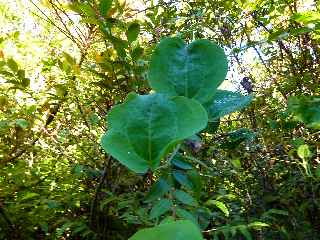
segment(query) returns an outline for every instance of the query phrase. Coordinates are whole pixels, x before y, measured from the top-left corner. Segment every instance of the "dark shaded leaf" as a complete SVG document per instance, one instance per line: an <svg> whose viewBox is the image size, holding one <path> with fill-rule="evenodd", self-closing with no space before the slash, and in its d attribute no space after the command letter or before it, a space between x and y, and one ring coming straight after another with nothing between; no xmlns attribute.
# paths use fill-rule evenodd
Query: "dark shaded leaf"
<svg viewBox="0 0 320 240"><path fill-rule="evenodd" d="M139 24L135 22L130 24L126 33L127 39L130 42L132 42L136 40L140 32L140 24Z"/></svg>
<svg viewBox="0 0 320 240"><path fill-rule="evenodd" d="M151 210L150 215L150 217L151 219L159 217L164 214L171 209L173 205L171 200L166 199L162 199L156 203Z"/></svg>
<svg viewBox="0 0 320 240"><path fill-rule="evenodd" d="M169 192L170 188L170 186L167 182L167 181L162 178L160 178L152 187L147 196L145 202L151 202L161 197L168 192Z"/></svg>

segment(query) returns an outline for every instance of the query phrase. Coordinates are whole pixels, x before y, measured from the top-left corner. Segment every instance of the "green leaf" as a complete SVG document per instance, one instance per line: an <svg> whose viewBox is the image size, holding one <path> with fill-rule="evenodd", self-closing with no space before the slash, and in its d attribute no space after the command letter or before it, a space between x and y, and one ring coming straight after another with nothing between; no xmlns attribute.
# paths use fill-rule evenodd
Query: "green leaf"
<svg viewBox="0 0 320 240"><path fill-rule="evenodd" d="M170 186L167 182L167 181L162 178L160 178L152 187L147 196L145 202L151 202L161 197L168 192L169 192L170 188Z"/></svg>
<svg viewBox="0 0 320 240"><path fill-rule="evenodd" d="M231 162L233 166L237 169L240 169L241 167L241 160L238 158L234 159L232 159Z"/></svg>
<svg viewBox="0 0 320 240"><path fill-rule="evenodd" d="M175 198L184 204L192 206L196 206L197 204L197 203L193 197L191 195L184 191L178 190L177 189L174 193Z"/></svg>
<svg viewBox="0 0 320 240"><path fill-rule="evenodd" d="M100 120L98 114L94 113L93 113L89 116L90 122L92 125L97 125L98 124Z"/></svg>
<svg viewBox="0 0 320 240"><path fill-rule="evenodd" d="M23 119L16 119L15 123L20 127L24 129L28 128L29 124L29 122L27 120Z"/></svg>
<svg viewBox="0 0 320 240"><path fill-rule="evenodd" d="M190 170L193 169L192 165L189 163L183 160L182 156L180 155L182 154L177 153L173 159L171 160L171 164L180 169L186 170Z"/></svg>
<svg viewBox="0 0 320 240"><path fill-rule="evenodd" d="M22 87L26 88L27 87L30 85L30 79L28 78L23 78L21 82Z"/></svg>
<svg viewBox="0 0 320 240"><path fill-rule="evenodd" d="M225 55L223 49L216 44L207 40L197 40L188 45L186 45L180 38L165 38L156 48L151 59L148 77L151 86L155 91L165 93L174 96L183 96L196 99L202 103L206 102L212 98L217 88L222 82L225 79L227 71L227 60Z"/></svg>
<svg viewBox="0 0 320 240"><path fill-rule="evenodd" d="M86 15L88 17L94 17L95 19L96 15L95 10L93 8L90 4L86 3L82 3L78 5L78 6L82 13Z"/></svg>
<svg viewBox="0 0 320 240"><path fill-rule="evenodd" d="M131 93L123 104L114 107L109 114L109 130L102 138L102 145L103 149L130 169L138 173L144 173L150 168L154 171L159 165L161 160L173 147L177 142L191 136L204 128L207 122L207 114L201 105L196 101L182 97L175 97L170 99L162 94L153 94L143 96Z"/></svg>
<svg viewBox="0 0 320 240"><path fill-rule="evenodd" d="M144 51L144 49L138 46L139 47L134 48L131 53L131 56L133 61L137 61L142 55Z"/></svg>
<svg viewBox="0 0 320 240"><path fill-rule="evenodd" d="M268 41L272 41L285 39L289 37L289 33L282 29L280 29L278 30L273 32L269 35L268 40Z"/></svg>
<svg viewBox="0 0 320 240"><path fill-rule="evenodd" d="M200 199L202 188L202 180L198 170L193 169L193 170L187 172L188 179L190 180L192 187L193 193L194 191L194 196L198 199Z"/></svg>
<svg viewBox="0 0 320 240"><path fill-rule="evenodd" d="M101 0L100 5L100 12L103 17L107 17L106 16L108 13L112 5L113 0Z"/></svg>
<svg viewBox="0 0 320 240"><path fill-rule="evenodd" d="M80 9L81 3L73 2L74 3L70 3L66 5L66 8L71 10L72 11L73 11L80 14L82 13L82 10Z"/></svg>
<svg viewBox="0 0 320 240"><path fill-rule="evenodd" d="M225 215L227 218L229 215L229 211L227 207L223 202L215 200L209 200L204 204L209 205L214 205L222 211Z"/></svg>
<svg viewBox="0 0 320 240"><path fill-rule="evenodd" d="M292 19L296 21L304 24L315 23L319 23L320 21L320 13L315 11L304 11L306 12L297 13L292 16Z"/></svg>
<svg viewBox="0 0 320 240"><path fill-rule="evenodd" d="M306 124L307 127L311 128L320 129L320 97L312 96L301 96L297 97L293 96L288 99L288 111L292 113L294 115L295 119L302 122Z"/></svg>
<svg viewBox="0 0 320 240"><path fill-rule="evenodd" d="M188 176L183 173L185 172L179 171L173 171L173 175L177 182L191 190L193 189L193 185L191 181L189 180Z"/></svg>
<svg viewBox="0 0 320 240"><path fill-rule="evenodd" d="M76 60L70 55L66 52L63 52L63 55L68 64L70 64L72 66L76 64Z"/></svg>
<svg viewBox="0 0 320 240"><path fill-rule="evenodd" d="M26 195L25 193L21 199L21 201L23 201L27 200L37 197L41 196L39 195L41 194L31 192L27 192Z"/></svg>
<svg viewBox="0 0 320 240"><path fill-rule="evenodd" d="M140 32L140 24L139 24L135 22L134 22L130 24L126 33L127 39L130 42L132 42L136 40Z"/></svg>
<svg viewBox="0 0 320 240"><path fill-rule="evenodd" d="M11 58L10 57L7 61L7 64L9 67L13 72L17 72L19 68L18 69L18 64Z"/></svg>
<svg viewBox="0 0 320 240"><path fill-rule="evenodd" d="M319 163L315 171L315 174L317 178L320 178L320 165Z"/></svg>
<svg viewBox="0 0 320 240"><path fill-rule="evenodd" d="M233 112L241 109L247 106L251 101L252 97L250 96L244 96L239 93L223 90L217 90L216 94L214 95L213 100L205 104L205 106L208 112L209 121L216 121L220 119L222 117Z"/></svg>
<svg viewBox="0 0 320 240"><path fill-rule="evenodd" d="M310 150L308 145L306 144L302 144L304 145L300 145L297 150L297 152L298 156L302 159L309 159L307 158L311 157L312 154Z"/></svg>
<svg viewBox="0 0 320 240"><path fill-rule="evenodd" d="M244 225L239 225L237 228L245 238L247 240L252 240L252 237L249 231L248 232L248 228Z"/></svg>
<svg viewBox="0 0 320 240"><path fill-rule="evenodd" d="M269 227L270 225L266 223L258 221L254 221L256 222L253 222L249 224L248 223L248 227L258 230L259 230L265 227Z"/></svg>
<svg viewBox="0 0 320 240"><path fill-rule="evenodd" d="M109 203L117 200L118 202L119 198L115 196L111 196L109 197L108 197L104 199L100 202L100 209L102 212Z"/></svg>
<svg viewBox="0 0 320 240"><path fill-rule="evenodd" d="M263 214L263 216L266 215L274 214L277 215L289 216L289 215L288 211L277 209L271 209L269 210Z"/></svg>
<svg viewBox="0 0 320 240"><path fill-rule="evenodd" d="M150 215L150 217L151 219L156 218L162 215L171 209L173 205L171 200L166 199L162 199L156 203L151 210Z"/></svg>
<svg viewBox="0 0 320 240"><path fill-rule="evenodd" d="M178 217L183 219L192 221L193 223L198 225L198 222L195 216L190 212L186 210L181 208L177 208L176 211L176 213Z"/></svg>
<svg viewBox="0 0 320 240"><path fill-rule="evenodd" d="M110 40L114 46L116 51L119 56L124 58L125 56L126 58L126 52L125 50L128 46L128 42L119 38L111 36L112 37L109 37Z"/></svg>
<svg viewBox="0 0 320 240"><path fill-rule="evenodd" d="M160 224L164 224L171 223L175 222L175 218L172 216L167 216L169 217L165 217L160 223Z"/></svg>
<svg viewBox="0 0 320 240"><path fill-rule="evenodd" d="M55 209L60 207L60 206L59 202L58 202L54 200L48 200L48 201L47 205L49 209Z"/></svg>
<svg viewBox="0 0 320 240"><path fill-rule="evenodd" d="M152 228L143 229L134 234L129 240L188 240L186 239L195 240L203 240L201 233L198 227L190 221L186 220L179 220L179 221L167 223L162 224Z"/></svg>
<svg viewBox="0 0 320 240"><path fill-rule="evenodd" d="M18 70L17 73L19 79L24 79L25 77L25 70Z"/></svg>

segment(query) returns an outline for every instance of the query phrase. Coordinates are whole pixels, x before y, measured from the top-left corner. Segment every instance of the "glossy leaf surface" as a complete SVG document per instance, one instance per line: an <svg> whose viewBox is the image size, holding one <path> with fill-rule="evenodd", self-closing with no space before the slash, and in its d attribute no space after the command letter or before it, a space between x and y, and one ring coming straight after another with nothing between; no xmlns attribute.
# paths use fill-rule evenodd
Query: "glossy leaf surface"
<svg viewBox="0 0 320 240"><path fill-rule="evenodd" d="M188 45L186 45L180 38L166 38L160 42L153 54L150 65L149 74L149 81L151 86L155 91L165 93L174 96L183 96L196 99L203 103L209 100L214 94L217 88L222 82L225 79L227 71L227 60L225 55L223 49L216 44L207 40L197 40Z"/></svg>
<svg viewBox="0 0 320 240"><path fill-rule="evenodd" d="M109 114L109 131L102 137L102 147L115 158L130 169L138 173L144 173L150 168L154 171L159 165L160 161L172 148L177 142L191 136L205 127L207 122L207 114L204 108L196 101L182 97L174 97L170 99L162 94L154 94L142 96L132 93L128 95L125 102L113 108Z"/></svg>
<svg viewBox="0 0 320 240"><path fill-rule="evenodd" d="M240 94L240 93L223 90L217 90L216 94L214 96L213 101L210 102L205 104L206 107L208 112L209 120L210 121L215 121L224 116L233 112L241 109L247 106L251 101L252 97L250 96L245 96Z"/></svg>

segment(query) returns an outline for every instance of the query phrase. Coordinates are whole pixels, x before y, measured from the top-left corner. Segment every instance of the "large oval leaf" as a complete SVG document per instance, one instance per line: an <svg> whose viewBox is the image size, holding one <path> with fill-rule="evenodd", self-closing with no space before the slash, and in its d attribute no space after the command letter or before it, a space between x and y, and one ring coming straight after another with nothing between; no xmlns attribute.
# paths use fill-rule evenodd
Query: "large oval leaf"
<svg viewBox="0 0 320 240"><path fill-rule="evenodd" d="M208 112L209 120L210 121L215 121L222 117L235 111L240 110L245 107L251 102L252 98L253 97L249 95L247 96L241 95L240 93L228 91L226 90L217 90L216 94L214 96L213 101L207 102L209 103L204 104Z"/></svg>
<svg viewBox="0 0 320 240"><path fill-rule="evenodd" d="M140 95L130 93L125 102L113 108L110 113L108 118L109 122L109 130L102 138L102 147L115 158L130 169L138 173L145 173L150 167L153 171L159 166L160 161L172 148L177 142L191 136L204 128L207 123L207 113L200 103L194 100L183 97L177 97L169 98L162 94Z"/></svg>
<svg viewBox="0 0 320 240"><path fill-rule="evenodd" d="M193 240L203 240L201 233L198 227L190 221L188 220L180 220L180 221L165 223L159 225L155 227L146 229L142 229L132 236L129 240L184 240L188 239Z"/></svg>
<svg viewBox="0 0 320 240"><path fill-rule="evenodd" d="M153 54L151 59L148 78L151 86L154 90L174 96L183 96L196 99L202 103L208 101L214 94L217 88L222 82L225 79L227 71L227 60L225 55L223 49L216 44L207 40L197 40L188 45L186 45L180 38L166 38L159 43Z"/></svg>

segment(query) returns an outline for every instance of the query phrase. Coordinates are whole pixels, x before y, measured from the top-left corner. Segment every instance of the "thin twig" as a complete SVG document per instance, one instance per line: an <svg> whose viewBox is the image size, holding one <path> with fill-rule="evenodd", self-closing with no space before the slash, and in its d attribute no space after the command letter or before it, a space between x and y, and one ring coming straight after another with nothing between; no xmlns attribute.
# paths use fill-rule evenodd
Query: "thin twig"
<svg viewBox="0 0 320 240"><path fill-rule="evenodd" d="M165 168L167 168L169 165L170 167L171 161L175 155L176 155L180 148L181 144L178 144L168 159L166 164L163 165L157 168L157 170Z"/></svg>
<svg viewBox="0 0 320 240"><path fill-rule="evenodd" d="M32 0L29 0L41 13L45 18L42 17L35 13L32 13L37 16L45 21L46 21L50 23L54 26L60 31L68 38L77 45L79 49L82 49L81 44L82 43L77 42L71 34L71 36L60 27L54 23L54 21L47 16Z"/></svg>
<svg viewBox="0 0 320 240"><path fill-rule="evenodd" d="M78 34L80 38L81 36L85 39L83 40L86 40L86 36L82 31L70 17L65 11L57 6L56 6L69 20L70 21L71 21L73 25L74 25L77 30L76 31ZM62 5L59 0L55 0L60 4L61 7ZM79 33L80 31L80 35Z"/></svg>

